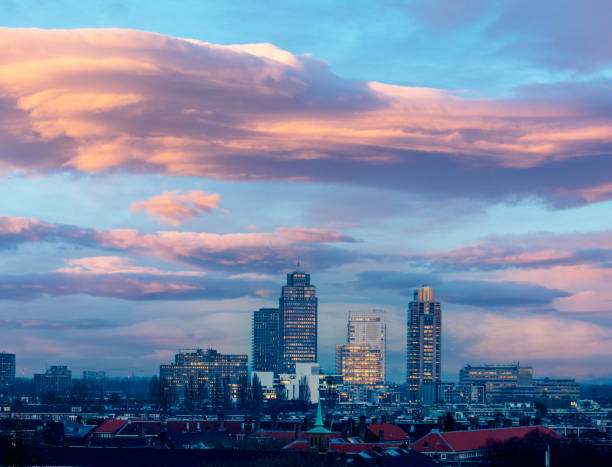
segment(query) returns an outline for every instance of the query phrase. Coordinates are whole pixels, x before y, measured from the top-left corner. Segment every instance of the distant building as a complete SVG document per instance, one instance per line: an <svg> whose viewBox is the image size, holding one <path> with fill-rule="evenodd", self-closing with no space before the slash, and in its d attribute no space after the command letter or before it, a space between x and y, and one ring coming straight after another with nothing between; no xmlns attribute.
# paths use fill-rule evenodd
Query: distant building
<svg viewBox="0 0 612 467"><path fill-rule="evenodd" d="M282 287L282 293L279 299L279 329L281 364L282 373L294 373L296 363L313 363L317 361L317 306L316 287L310 283L310 275L300 270L299 260L297 270L287 275L287 284Z"/></svg>
<svg viewBox="0 0 612 467"><path fill-rule="evenodd" d="M188 398L194 402L202 402L206 400L219 400L223 398L226 391L229 391L232 399L236 398L241 377L247 379L248 367L248 355L233 355L221 354L212 348L205 351L201 349L192 350L181 350L175 357L175 363L160 365L160 383L164 392L169 396L169 400L175 399L182 401Z"/></svg>
<svg viewBox="0 0 612 467"><path fill-rule="evenodd" d="M373 385L384 381L384 373L382 352L378 349L374 349L367 345L358 345L346 344L346 345L336 345L336 373L342 374L344 384L351 385Z"/></svg>
<svg viewBox="0 0 612 467"><path fill-rule="evenodd" d="M424 384L421 392L422 396L421 401L426 404L440 404L449 403L454 404L463 403L467 404L474 403L485 403L485 389L483 385L467 383L438 382L436 383L428 383Z"/></svg>
<svg viewBox="0 0 612 467"><path fill-rule="evenodd" d="M424 384L437 382L441 381L441 310L440 303L434 300L434 292L429 286L424 286L414 292L414 300L409 303L407 325L407 383L409 400L418 400L422 397L420 393Z"/></svg>
<svg viewBox="0 0 612 467"><path fill-rule="evenodd" d="M35 391L38 396L45 393L52 392L59 394L68 394L70 391L72 373L67 366L51 366L44 374L34 374L34 379Z"/></svg>
<svg viewBox="0 0 612 467"><path fill-rule="evenodd" d="M552 401L559 401L576 402L580 397L580 387L575 379L565 379L543 378L541 379L533 379L534 389L536 399Z"/></svg>
<svg viewBox="0 0 612 467"><path fill-rule="evenodd" d="M386 381L386 333L385 312L381 310L374 310L367 312L360 312L350 311L349 316L347 334L347 344L352 345L367 346L380 352L382 373L380 381Z"/></svg>
<svg viewBox="0 0 612 467"><path fill-rule="evenodd" d="M279 356L279 310L274 308L262 308L253 312L252 327L252 359L253 371L262 372L278 372Z"/></svg>
<svg viewBox="0 0 612 467"><path fill-rule="evenodd" d="M509 364L498 364L466 365L460 372L459 377L461 383L467 383L485 386L485 397L487 402L498 402L531 400L534 396L533 374L533 370L531 366L522 366L518 363L513 363Z"/></svg>
<svg viewBox="0 0 612 467"><path fill-rule="evenodd" d="M97 370L84 370L83 373L82 378L84 382L99 382L105 379L106 375L105 371Z"/></svg>
<svg viewBox="0 0 612 467"><path fill-rule="evenodd" d="M15 354L7 353L0 353L0 394L10 392L13 390L15 381L16 367L16 358Z"/></svg>

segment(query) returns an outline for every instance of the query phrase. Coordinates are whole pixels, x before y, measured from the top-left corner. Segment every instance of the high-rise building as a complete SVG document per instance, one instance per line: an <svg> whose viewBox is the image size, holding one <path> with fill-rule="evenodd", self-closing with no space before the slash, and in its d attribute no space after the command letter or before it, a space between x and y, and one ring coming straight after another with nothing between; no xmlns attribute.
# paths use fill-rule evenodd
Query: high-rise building
<svg viewBox="0 0 612 467"><path fill-rule="evenodd" d="M346 345L336 345L336 373L342 374L344 385L374 385L383 381L383 377L382 352L378 349L374 349L367 345L362 345L346 344Z"/></svg>
<svg viewBox="0 0 612 467"><path fill-rule="evenodd" d="M0 394L4 393L11 392L14 387L15 377L15 363L16 359L15 354L7 353L0 353Z"/></svg>
<svg viewBox="0 0 612 467"><path fill-rule="evenodd" d="M70 390L72 373L66 365L59 366L51 366L44 374L34 374L35 393L39 395L49 392L53 392L59 394L68 394Z"/></svg>
<svg viewBox="0 0 612 467"><path fill-rule="evenodd" d="M253 312L252 329L252 357L253 371L262 372L278 372L279 362L279 310L275 308L262 308Z"/></svg>
<svg viewBox="0 0 612 467"><path fill-rule="evenodd" d="M282 287L282 293L279 299L279 336L280 342L281 368L284 373L294 373L296 363L312 363L317 361L317 306L316 287L310 283L310 274L300 271L298 262L297 270L287 275L287 284Z"/></svg>
<svg viewBox="0 0 612 467"><path fill-rule="evenodd" d="M420 392L425 383L441 382L441 310L440 303L434 300L434 292L429 286L424 286L414 292L414 299L409 303L407 325L407 379L408 395L410 400L421 400Z"/></svg>
<svg viewBox="0 0 612 467"><path fill-rule="evenodd" d="M178 399L183 400L188 397L194 403L210 400L217 401L223 398L227 392L230 398L236 399L241 378L247 378L248 366L248 355L229 355L221 354L212 348L205 351L201 349L193 350L181 350L175 357L175 362L167 365L160 365L160 383L164 392L168 396L168 400Z"/></svg>
<svg viewBox="0 0 612 467"><path fill-rule="evenodd" d="M533 370L531 366L522 366L518 363L511 363L509 364L496 364L466 365L460 372L459 377L461 383L466 383L482 385L485 389L485 397L487 402L498 402L522 400L529 400L534 397Z"/></svg>
<svg viewBox="0 0 612 467"><path fill-rule="evenodd" d="M379 381L385 381L386 377L386 335L385 312L381 310L374 310L367 312L360 312L350 311L348 323L347 344L361 346L369 346L371 349L380 351L381 363L381 372Z"/></svg>

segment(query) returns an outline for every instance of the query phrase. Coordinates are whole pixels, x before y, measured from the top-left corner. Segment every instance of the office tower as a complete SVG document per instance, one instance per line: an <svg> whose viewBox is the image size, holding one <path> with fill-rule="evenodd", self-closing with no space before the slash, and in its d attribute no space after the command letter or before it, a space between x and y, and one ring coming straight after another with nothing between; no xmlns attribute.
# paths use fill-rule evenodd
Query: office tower
<svg viewBox="0 0 612 467"><path fill-rule="evenodd" d="M274 308L262 308L253 312L252 327L252 353L253 371L262 372L278 372L279 336L279 310Z"/></svg>
<svg viewBox="0 0 612 467"><path fill-rule="evenodd" d="M7 353L0 353L0 394L5 393L10 393L14 387L15 377L15 360L16 362L15 354Z"/></svg>
<svg viewBox="0 0 612 467"><path fill-rule="evenodd" d="M293 373L295 369L295 364L300 362L309 363L317 361L317 308L316 287L310 283L310 275L299 270L299 260L297 270L287 275L287 284L282 287L282 293L279 299L279 329L281 364L283 373Z"/></svg>
<svg viewBox="0 0 612 467"><path fill-rule="evenodd" d="M420 393L424 383L441 382L441 310L440 303L434 300L434 292L429 286L424 286L414 292L414 299L409 304L407 326L407 377L408 395L410 400L421 400Z"/></svg>
<svg viewBox="0 0 612 467"><path fill-rule="evenodd" d="M378 349L374 349L367 345L362 345L346 344L346 345L336 345L336 373L342 374L344 385L373 385L383 381L383 377L382 352Z"/></svg>
<svg viewBox="0 0 612 467"><path fill-rule="evenodd" d="M175 363L160 365L160 383L168 401L176 399L183 401L188 397L192 403L201 403L208 400L217 401L223 399L228 391L231 399L236 399L241 378L247 378L248 368L248 355L233 355L221 354L212 348L205 351L201 349L181 350L175 356Z"/></svg>
<svg viewBox="0 0 612 467"><path fill-rule="evenodd" d="M347 343L350 345L368 346L372 349L380 351L382 369L380 381L386 381L386 335L385 312L381 310L375 310L367 312L359 312L349 311Z"/></svg>
<svg viewBox="0 0 612 467"><path fill-rule="evenodd" d="M34 382L36 395L39 395L50 392L61 394L68 394L70 391L72 372L65 366L51 366L44 374L34 374Z"/></svg>
<svg viewBox="0 0 612 467"><path fill-rule="evenodd" d="M501 402L519 400L530 400L534 397L533 370L531 366L522 366L518 363L513 363L509 364L496 364L468 365L461 369L459 375L461 383L479 384L485 387L485 397L487 402Z"/></svg>

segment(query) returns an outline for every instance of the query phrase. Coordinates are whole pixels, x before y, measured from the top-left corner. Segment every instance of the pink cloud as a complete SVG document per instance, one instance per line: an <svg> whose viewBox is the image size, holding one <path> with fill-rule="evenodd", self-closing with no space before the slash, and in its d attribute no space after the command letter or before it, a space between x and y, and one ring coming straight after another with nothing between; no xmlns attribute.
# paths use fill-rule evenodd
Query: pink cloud
<svg viewBox="0 0 612 467"><path fill-rule="evenodd" d="M506 316L478 313L459 313L446 316L447 328L453 339L465 346L467 355L480 361L496 361L519 360L523 362L546 361L571 361L588 358L600 358L609 356L612 343L612 328L557 316ZM578 373L571 376L583 376Z"/></svg>
<svg viewBox="0 0 612 467"><path fill-rule="evenodd" d="M117 256L100 256L96 257L74 258L65 260L67 267L59 268L55 272L73 274L125 274L144 275L167 276L203 276L205 273L201 271L164 271L154 267L133 266L130 259Z"/></svg>
<svg viewBox="0 0 612 467"><path fill-rule="evenodd" d="M272 232L224 233L185 232L168 230L145 234L133 229L111 229L107 230L83 229L75 226L47 223L34 219L0 216L0 247L7 245L11 247L28 242L62 242L152 257L164 260L188 264L199 268L229 270L236 272L275 272L286 269L299 254L314 267L327 267L354 261L358 255L327 244L356 242L354 238L334 230L302 227L279 228ZM134 267L115 256L74 260L69 265L72 271L107 271L128 270Z"/></svg>
<svg viewBox="0 0 612 467"><path fill-rule="evenodd" d="M8 148L0 163L5 170L24 170L37 173L54 170L76 170L94 173L113 169L237 180L366 180L399 183L407 178L399 175L427 169L440 157L479 173L488 168L532 168L582 156L607 156L612 137L611 117L567 99L548 100L529 97L499 100L466 98L441 90L345 80L332 74L325 63L309 56L296 56L270 44L218 45L132 30L45 30L1 28L0 33L0 105L2 109L0 143ZM151 199L138 206L173 224L193 215L193 200L178 206L176 196L162 195L162 199ZM577 189L611 182L601 175L605 180L583 180ZM561 190L560 175L551 188L534 183L530 189ZM601 194L582 196L582 201L610 195L606 190ZM171 205L180 208L173 218ZM473 191L481 184L468 183ZM506 189L517 188L510 180Z"/></svg>
<svg viewBox="0 0 612 467"><path fill-rule="evenodd" d="M148 199L134 203L130 207L130 211L135 212L146 211L148 215L155 218L163 223L174 225L179 225L185 221L199 216L203 213L209 213L214 209L218 208L220 200L220 196L218 193L208 194L201 190L193 190L183 193L178 190L164 192L160 195L152 197Z"/></svg>

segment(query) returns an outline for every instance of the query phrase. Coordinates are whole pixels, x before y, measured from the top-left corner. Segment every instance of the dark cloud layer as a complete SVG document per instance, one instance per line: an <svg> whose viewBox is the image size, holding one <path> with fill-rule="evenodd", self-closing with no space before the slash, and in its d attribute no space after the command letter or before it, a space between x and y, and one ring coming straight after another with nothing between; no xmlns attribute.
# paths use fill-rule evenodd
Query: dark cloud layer
<svg viewBox="0 0 612 467"><path fill-rule="evenodd" d="M353 289L378 289L390 291L406 296L412 296L414 289L426 284L433 287L438 300L446 302L479 307L483 308L540 307L550 304L554 299L572 295L567 292L524 282L501 281L461 280L445 280L430 274L407 273L395 271L378 270L358 273L357 278L351 285Z"/></svg>

